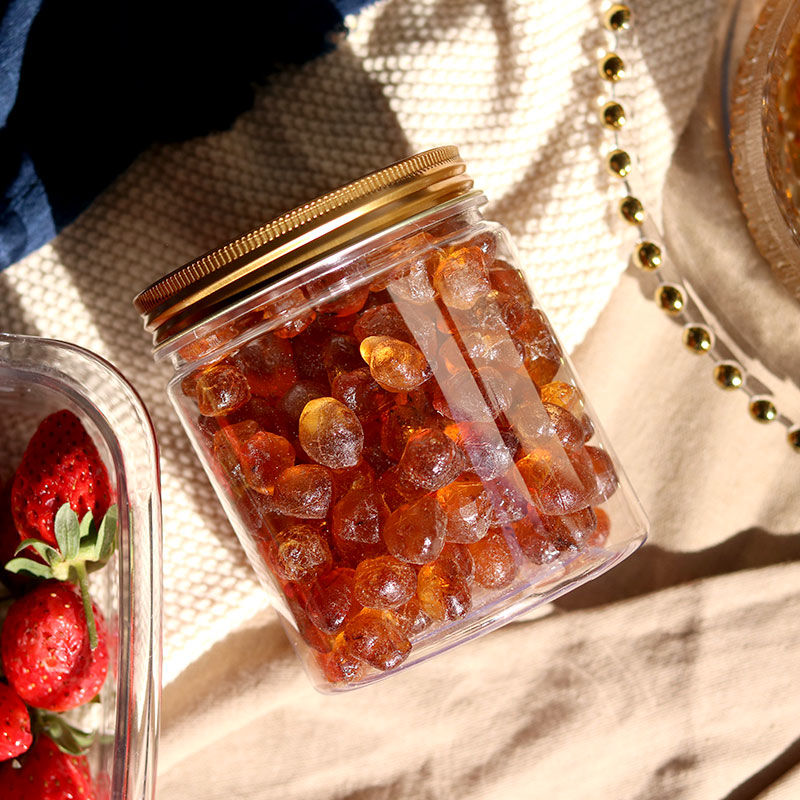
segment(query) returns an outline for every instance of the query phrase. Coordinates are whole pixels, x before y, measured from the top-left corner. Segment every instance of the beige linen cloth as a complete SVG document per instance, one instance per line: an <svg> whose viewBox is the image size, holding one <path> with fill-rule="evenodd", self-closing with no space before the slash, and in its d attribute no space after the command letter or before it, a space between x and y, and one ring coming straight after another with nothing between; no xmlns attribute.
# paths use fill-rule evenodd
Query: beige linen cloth
<svg viewBox="0 0 800 800"><path fill-rule="evenodd" d="M592 1L384 0L350 22L351 34L335 53L275 78L231 131L148 153L56 241L0 276L2 328L71 338L108 356L138 385L154 417L163 449L165 542L165 681L158 800L237 798L307 800L403 800L407 798L800 799L800 456L789 451L779 427L763 428L748 420L744 396L723 393L711 384L709 363L682 351L679 328L656 312L646 284L623 271L628 244L612 217L615 192L597 157L604 140L595 115L603 90L592 64L607 42L599 27L600 4ZM652 522L650 542L621 566L537 614L372 687L332 698L312 690L258 587L163 398L169 368L153 365L128 298L170 267L324 189L412 152L445 142L459 143L477 182L492 200L487 213L511 228L534 287L572 353L584 384ZM709 114L693 110L720 8L683 0L649 0L635 4L637 39L622 43L632 76L622 88L635 112L628 132L645 200L676 246L694 257L684 267L782 378L799 380L800 308L776 286L746 237Z"/></svg>

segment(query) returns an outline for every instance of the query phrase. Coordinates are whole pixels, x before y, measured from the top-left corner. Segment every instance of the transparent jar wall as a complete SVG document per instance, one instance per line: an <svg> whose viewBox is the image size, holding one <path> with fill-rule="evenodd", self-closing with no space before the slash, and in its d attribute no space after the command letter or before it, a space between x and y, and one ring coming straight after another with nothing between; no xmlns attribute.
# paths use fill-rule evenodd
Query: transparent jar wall
<svg viewBox="0 0 800 800"><path fill-rule="evenodd" d="M226 312L171 350L178 369L168 391L249 557L272 600L315 685L325 691L352 688L404 668L484 632L595 577L633 551L646 537L646 520L601 431L570 364L520 272L511 240L502 226L481 219L475 199L427 215L311 267Z"/></svg>

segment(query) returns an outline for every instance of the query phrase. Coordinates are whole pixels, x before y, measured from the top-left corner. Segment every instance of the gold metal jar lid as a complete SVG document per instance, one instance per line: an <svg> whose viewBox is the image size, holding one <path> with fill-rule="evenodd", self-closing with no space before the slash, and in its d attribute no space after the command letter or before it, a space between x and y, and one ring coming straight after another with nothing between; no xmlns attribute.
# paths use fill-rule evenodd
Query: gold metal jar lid
<svg viewBox="0 0 800 800"><path fill-rule="evenodd" d="M474 185L455 146L444 146L423 152L371 173L283 214L260 227L184 265L154 283L134 299L134 305L144 319L146 329L154 333L154 346L160 346L258 288L342 247L356 243L411 217L468 193Z"/></svg>

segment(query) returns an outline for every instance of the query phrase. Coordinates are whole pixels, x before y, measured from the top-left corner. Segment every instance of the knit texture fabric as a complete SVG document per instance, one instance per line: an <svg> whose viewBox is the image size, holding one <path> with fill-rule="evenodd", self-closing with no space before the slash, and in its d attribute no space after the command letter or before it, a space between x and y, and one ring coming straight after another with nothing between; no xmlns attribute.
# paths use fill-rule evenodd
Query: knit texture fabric
<svg viewBox="0 0 800 800"><path fill-rule="evenodd" d="M70 340L96 351L113 361L139 390L153 417L161 445L164 519L164 681L171 681L198 656L265 605L262 593L165 396L170 366L152 362L148 341L130 301L136 293L173 267L315 195L407 155L439 144L458 144L476 184L490 198L485 214L510 228L531 285L568 350L577 346L602 310L627 262L627 241L613 206L620 189L605 172L602 156L612 142L597 117L607 90L596 69L598 53L609 46L598 3L587 0L514 0L468 3L457 0L384 0L345 21L351 32L336 50L303 66L285 68L257 93L253 107L241 115L229 131L147 150L87 211L52 242L0 274L0 328ZM703 4L680 0L636 3L636 40L621 53L629 68L623 87L632 120L626 133L650 213L660 216L659 196L670 157L700 85L713 18Z"/></svg>

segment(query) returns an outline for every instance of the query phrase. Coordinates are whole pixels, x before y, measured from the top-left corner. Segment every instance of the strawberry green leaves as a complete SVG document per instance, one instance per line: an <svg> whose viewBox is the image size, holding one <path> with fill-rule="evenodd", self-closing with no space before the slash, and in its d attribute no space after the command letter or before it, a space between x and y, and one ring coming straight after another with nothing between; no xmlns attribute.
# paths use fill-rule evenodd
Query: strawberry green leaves
<svg viewBox="0 0 800 800"><path fill-rule="evenodd" d="M54 742L60 751L68 755L79 756L85 755L98 736L95 732L86 732L70 724L59 714L39 709L33 709L33 726L36 733L44 733Z"/></svg>
<svg viewBox="0 0 800 800"><path fill-rule="evenodd" d="M15 557L5 565L7 570L14 573L25 571L37 577L77 583L80 589L88 626L91 649L95 649L97 645L97 632L88 587L87 572L105 565L113 553L116 546L117 532L117 506L112 504L97 527L90 510L80 521L68 503L64 503L56 513L54 523L56 547L41 540L32 538L23 540L15 551L15 556L30 547L41 560L23 556Z"/></svg>

